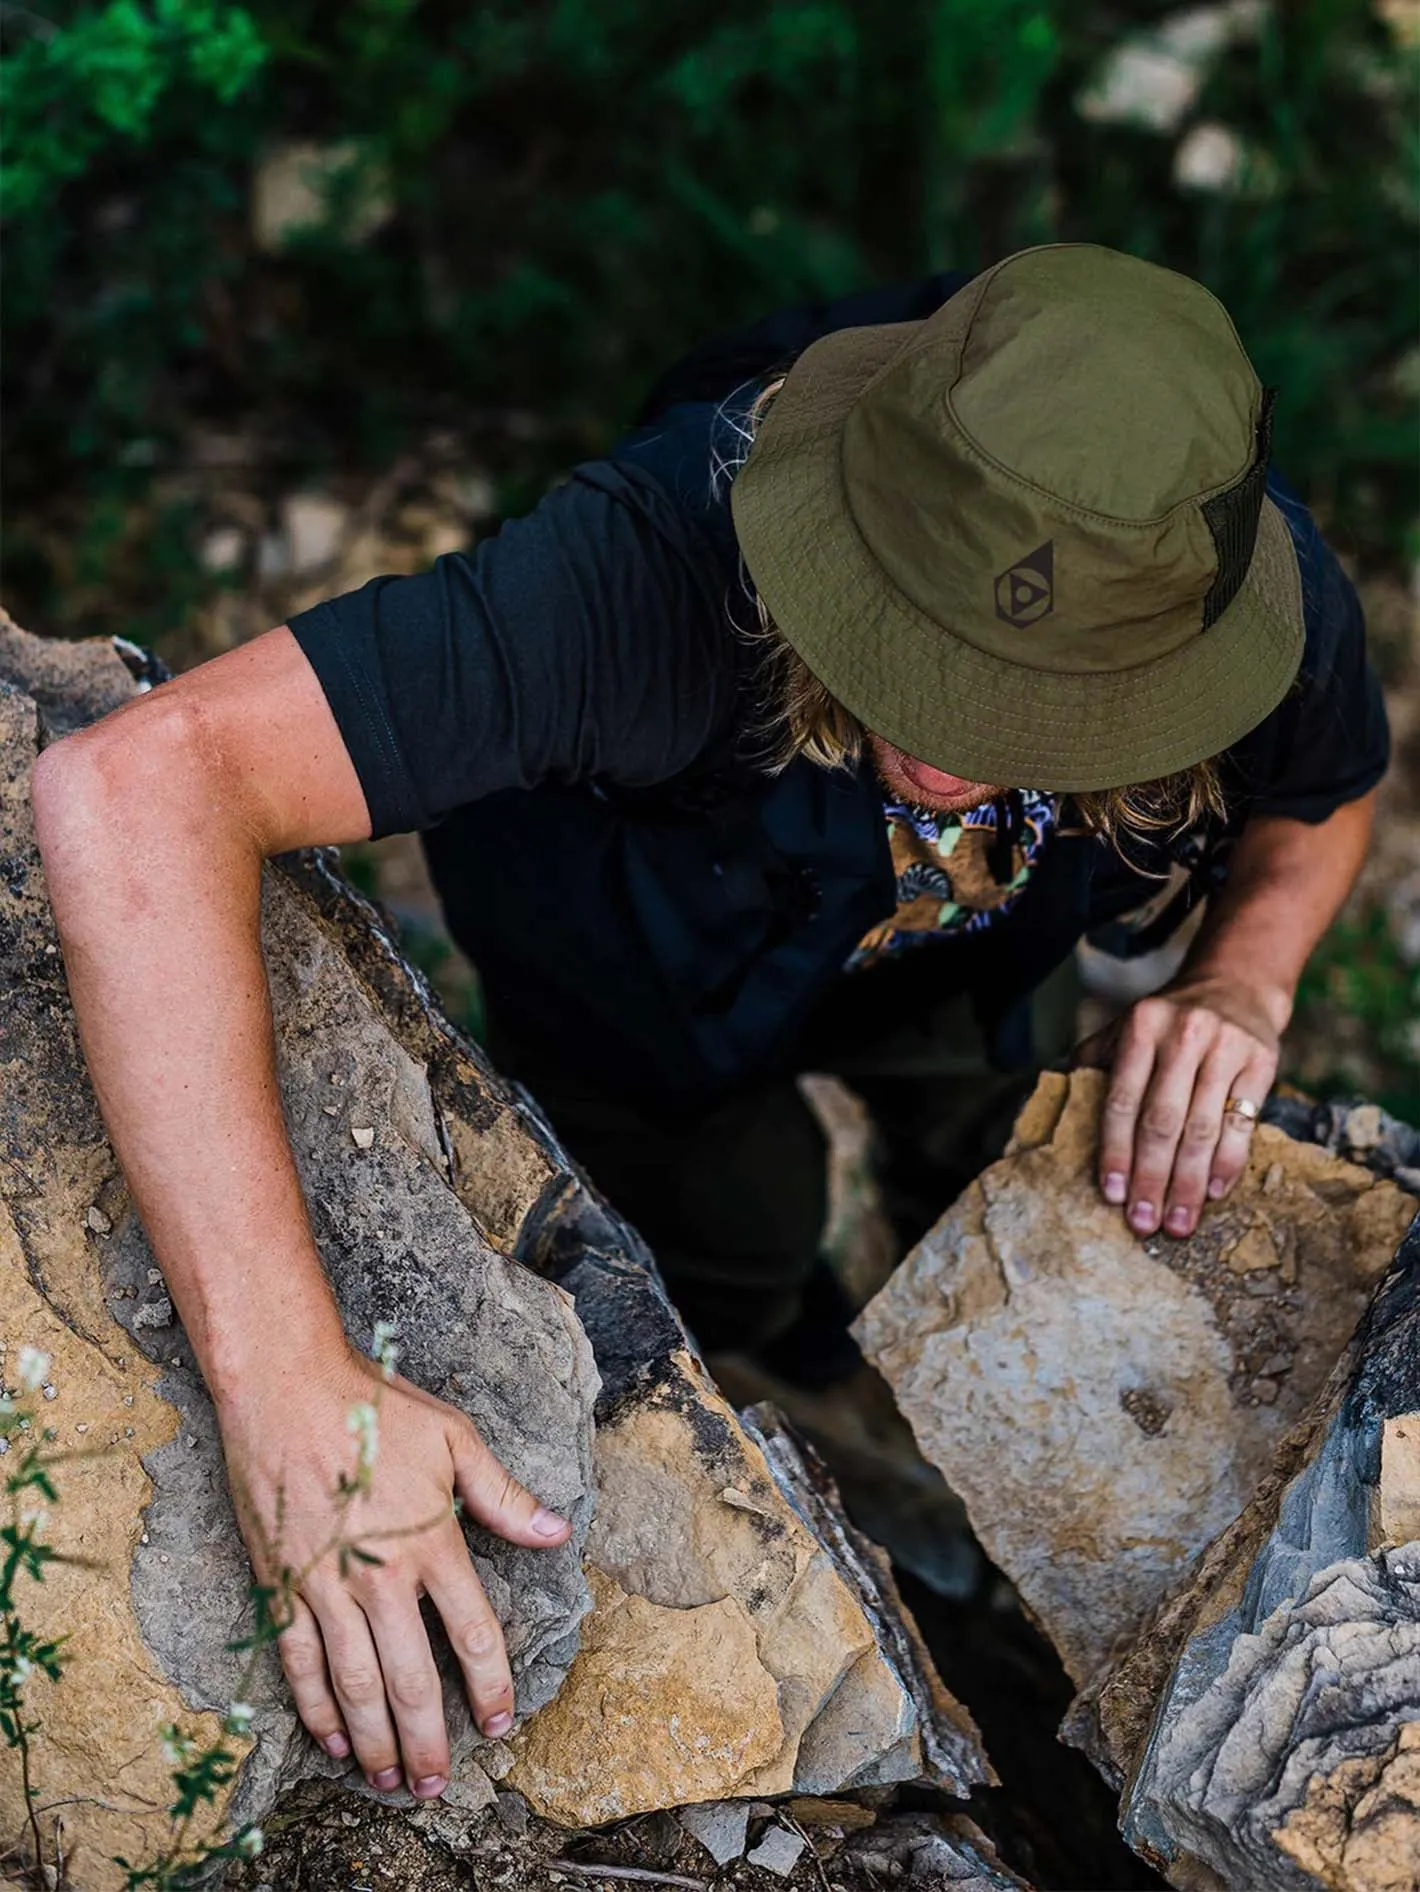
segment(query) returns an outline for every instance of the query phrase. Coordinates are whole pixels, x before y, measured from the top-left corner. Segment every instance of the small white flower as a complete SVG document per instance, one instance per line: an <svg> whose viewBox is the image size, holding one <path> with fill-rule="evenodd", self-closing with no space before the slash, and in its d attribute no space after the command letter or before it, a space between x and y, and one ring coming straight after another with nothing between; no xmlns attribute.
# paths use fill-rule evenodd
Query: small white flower
<svg viewBox="0 0 1420 1892"><path fill-rule="evenodd" d="M49 1514L47 1509L42 1506L29 1513L21 1516L21 1525L26 1528L36 1537L42 1534L49 1521Z"/></svg>
<svg viewBox="0 0 1420 1892"><path fill-rule="evenodd" d="M190 1758L194 1745L191 1739L174 1726L170 1725L162 1730L161 1749L165 1762L171 1767L183 1766Z"/></svg>
<svg viewBox="0 0 1420 1892"><path fill-rule="evenodd" d="M372 1355L380 1367L384 1378L390 1380L401 1351L397 1344L398 1330L394 1324L386 1321L377 1321L374 1328L372 1348Z"/></svg>
<svg viewBox="0 0 1420 1892"><path fill-rule="evenodd" d="M33 1671L34 1665L32 1660L23 1655L17 1655L13 1660L11 1666L12 1681L16 1687L23 1687L28 1680Z"/></svg>
<svg viewBox="0 0 1420 1892"><path fill-rule="evenodd" d="M255 1711L253 1705L244 1701L234 1700L229 1705L225 1719L225 1730L235 1735L243 1735L247 1734L254 1719Z"/></svg>
<svg viewBox="0 0 1420 1892"><path fill-rule="evenodd" d="M1175 153L1173 171L1174 180L1180 187L1206 191L1233 191L1242 181L1246 161L1244 147L1237 133L1226 125L1209 121L1194 125L1179 144Z"/></svg>
<svg viewBox="0 0 1420 1892"><path fill-rule="evenodd" d="M236 1849L243 1858L254 1858L260 1854L264 1845L264 1833L258 1825L245 1830L236 1840Z"/></svg>
<svg viewBox="0 0 1420 1892"><path fill-rule="evenodd" d="M375 1462L379 1444L379 1424L377 1408L369 1402L360 1402L350 1407L346 1417L347 1430L358 1440L358 1468L362 1476L368 1475Z"/></svg>
<svg viewBox="0 0 1420 1892"><path fill-rule="evenodd" d="M38 1392L48 1378L51 1364L51 1356L36 1347L25 1345L19 1349L17 1364L18 1382L21 1391L32 1394Z"/></svg>

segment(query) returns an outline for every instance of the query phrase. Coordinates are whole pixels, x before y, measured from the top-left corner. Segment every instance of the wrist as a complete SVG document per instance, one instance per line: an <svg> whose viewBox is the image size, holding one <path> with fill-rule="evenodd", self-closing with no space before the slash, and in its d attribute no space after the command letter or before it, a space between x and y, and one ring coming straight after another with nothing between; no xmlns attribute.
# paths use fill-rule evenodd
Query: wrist
<svg viewBox="0 0 1420 1892"><path fill-rule="evenodd" d="M210 1335L208 1345L199 1350L204 1376L221 1425L240 1420L243 1414L276 1398L287 1402L345 1379L351 1371L354 1356L333 1302L296 1311L286 1304L275 1310L276 1319L229 1321Z"/></svg>
<svg viewBox="0 0 1420 1892"><path fill-rule="evenodd" d="M1245 1015L1236 1022L1246 1022L1246 1016L1255 1015L1279 1040L1290 1022L1295 999L1295 981L1266 973L1205 954L1183 967L1175 987L1196 990L1206 1003L1210 991L1220 999L1219 1009L1230 1016L1240 1012Z"/></svg>

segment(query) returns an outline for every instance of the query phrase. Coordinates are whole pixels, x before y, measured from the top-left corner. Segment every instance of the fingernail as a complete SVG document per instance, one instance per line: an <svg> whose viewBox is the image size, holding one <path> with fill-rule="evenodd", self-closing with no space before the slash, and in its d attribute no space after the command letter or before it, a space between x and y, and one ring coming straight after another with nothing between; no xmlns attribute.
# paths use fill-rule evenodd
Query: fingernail
<svg viewBox="0 0 1420 1892"><path fill-rule="evenodd" d="M1226 1193L1227 1183L1221 1178L1215 1177L1209 1180L1207 1193L1210 1200L1218 1200Z"/></svg>
<svg viewBox="0 0 1420 1892"><path fill-rule="evenodd" d="M566 1521L548 1508L540 1506L531 1518L531 1529L539 1535L550 1538L559 1534L566 1528Z"/></svg>
<svg viewBox="0 0 1420 1892"><path fill-rule="evenodd" d="M1191 1222L1191 1214L1186 1208L1176 1207L1169 1211L1166 1220L1166 1224L1170 1232L1181 1235L1188 1233Z"/></svg>
<svg viewBox="0 0 1420 1892"><path fill-rule="evenodd" d="M323 1740L322 1745L327 1754L334 1758L341 1759L348 1757L351 1751L350 1744L347 1736L342 1732L334 1732Z"/></svg>
<svg viewBox="0 0 1420 1892"><path fill-rule="evenodd" d="M1147 1233L1152 1232L1158 1222L1154 1207L1149 1201L1139 1200L1129 1210L1129 1219L1133 1227L1140 1232Z"/></svg>
<svg viewBox="0 0 1420 1892"><path fill-rule="evenodd" d="M1103 1178L1103 1194L1108 1203L1118 1206L1124 1202L1127 1190L1127 1179L1121 1172L1110 1172Z"/></svg>
<svg viewBox="0 0 1420 1892"><path fill-rule="evenodd" d="M512 1714L506 1711L502 1711L487 1720L483 1725L483 1733L490 1739L500 1738L510 1730L513 1719Z"/></svg>
<svg viewBox="0 0 1420 1892"><path fill-rule="evenodd" d="M417 1780L413 1786L412 1791L416 1798L434 1798L441 1794L448 1784L445 1776L433 1775Z"/></svg>
<svg viewBox="0 0 1420 1892"><path fill-rule="evenodd" d="M381 1791L391 1791L400 1785L403 1777L400 1769L396 1766L391 1766L369 1777L371 1785Z"/></svg>

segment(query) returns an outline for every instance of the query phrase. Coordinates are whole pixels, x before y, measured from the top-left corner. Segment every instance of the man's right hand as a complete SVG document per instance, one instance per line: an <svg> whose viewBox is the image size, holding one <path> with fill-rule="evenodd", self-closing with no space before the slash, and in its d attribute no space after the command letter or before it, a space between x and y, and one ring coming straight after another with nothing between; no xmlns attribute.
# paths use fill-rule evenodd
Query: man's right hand
<svg viewBox="0 0 1420 1892"><path fill-rule="evenodd" d="M480 1726L496 1733L513 1704L503 1643L451 1511L456 1492L478 1520L519 1543L549 1546L565 1540L568 1527L536 1528L537 1503L498 1466L465 1418L402 1380L383 1383L348 1345L311 1233L282 1114L259 926L262 862L285 849L365 839L371 828L364 793L316 676L284 627L208 663L47 748L33 773L36 828L90 1075L145 1228L220 1415L234 1484L250 1512L247 1537L270 1581L272 1557L259 1541L283 1513L275 1562L303 1572L295 1620L283 1636L283 1653L304 1722L331 1752L351 1751L380 1786L405 1775L422 1796L438 1793L449 1767L440 1693L417 1602L422 1588L439 1608L461 1661ZM341 1580L338 1557L316 1558L336 1527L338 1480L356 1461L346 1415L379 1394L382 1439L366 1493L347 1506L346 1533L384 1559Z"/></svg>
<svg viewBox="0 0 1420 1892"><path fill-rule="evenodd" d="M500 1627L474 1569L453 1508L455 1494L471 1517L511 1542L544 1549L566 1542L571 1525L546 1509L505 1470L464 1415L394 1374L386 1381L369 1362L350 1352L322 1372L307 1373L294 1396L288 1386L225 1402L221 1415L229 1471L255 1568L290 1614L278 1646L300 1718L313 1737L334 1757L353 1752L371 1785L387 1791L406 1781L417 1797L436 1797L448 1783L449 1751L440 1684L418 1605L426 1593L438 1610L461 1668L476 1722L486 1736L497 1738L513 1725L513 1687ZM340 1498L341 1481L354 1479L362 1448L348 1415L366 1405L378 1409L377 1442L352 1497ZM342 1576L340 1544L380 1558L375 1565L347 1555Z"/></svg>

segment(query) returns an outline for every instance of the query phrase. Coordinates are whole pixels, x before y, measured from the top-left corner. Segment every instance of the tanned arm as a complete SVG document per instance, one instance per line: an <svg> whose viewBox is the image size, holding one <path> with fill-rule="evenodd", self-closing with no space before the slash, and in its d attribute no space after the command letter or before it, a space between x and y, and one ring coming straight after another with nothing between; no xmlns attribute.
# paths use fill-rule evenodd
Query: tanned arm
<svg viewBox="0 0 1420 1892"><path fill-rule="evenodd" d="M1321 824L1268 815L1248 821L1236 844L1224 886L1210 898L1208 913L1178 977L1159 993L1136 1004L1121 1023L1080 1049L1081 1061L1109 1062L1113 1067L1102 1128L1099 1168L1100 1187L1108 1200L1126 1206L1129 1222L1138 1233L1186 1236L1196 1227L1203 1201L1224 1196L1243 1171L1253 1125L1244 1117L1223 1110L1232 1095L1261 1104L1276 1077L1280 1038L1290 1019L1298 980L1308 958L1353 886L1369 845L1375 792L1341 806Z"/></svg>
<svg viewBox="0 0 1420 1892"><path fill-rule="evenodd" d="M90 1074L136 1203L216 1405L239 1513L260 1569L282 1494L281 1561L299 1571L329 1539L337 1478L352 1465L347 1411L373 1394L372 1366L349 1346L317 1255L282 1117L259 923L261 867L265 857L298 846L359 840L371 831L362 789L313 671L284 626L148 694L42 753L32 783L38 835ZM354 1754L372 1783L385 1789L405 1780L423 1798L443 1791L450 1763L438 1681L417 1605L421 1586L438 1606L461 1662L476 1718L490 1736L507 1730L513 1693L500 1631L474 1572L451 1508L456 1490L474 1517L514 1542L549 1547L569 1530L505 1473L464 1416L396 1377L381 1390L380 1448L359 1515L359 1534L383 1534L379 1567L361 1566L345 1583L329 1558L312 1570L280 1647L302 1721L332 1755Z"/></svg>

